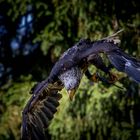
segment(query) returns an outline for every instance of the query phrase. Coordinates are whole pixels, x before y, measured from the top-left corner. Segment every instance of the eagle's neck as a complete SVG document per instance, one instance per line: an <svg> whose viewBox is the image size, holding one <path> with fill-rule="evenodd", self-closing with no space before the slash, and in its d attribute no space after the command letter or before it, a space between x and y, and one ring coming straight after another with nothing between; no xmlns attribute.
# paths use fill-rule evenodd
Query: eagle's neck
<svg viewBox="0 0 140 140"><path fill-rule="evenodd" d="M67 90L69 90L77 88L79 86L80 82L81 79L83 74L82 73L81 69L78 67L74 67L70 69L61 74L60 74L59 78L62 82Z"/></svg>

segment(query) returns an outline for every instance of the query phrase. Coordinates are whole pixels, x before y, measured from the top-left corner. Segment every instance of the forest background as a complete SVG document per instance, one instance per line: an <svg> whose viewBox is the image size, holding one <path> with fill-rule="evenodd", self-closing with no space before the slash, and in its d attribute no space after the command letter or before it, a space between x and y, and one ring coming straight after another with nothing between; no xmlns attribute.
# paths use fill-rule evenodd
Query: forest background
<svg viewBox="0 0 140 140"><path fill-rule="evenodd" d="M48 77L48 75L51 69L62 53L82 38L89 38L92 40L97 40L107 36L123 28L124 32L120 34L121 43L120 48L135 57L140 58L140 15L139 11L140 7L140 2L137 0L106 0L73 0L69 1L65 0L35 0L37 1L29 0L14 0L1 0L0 3L0 140L20 140L20 135L21 119L22 111L30 96L29 91L34 84ZM64 89L62 92L63 97L60 102L60 106L48 130L48 138L51 140L89 140L93 139L100 140L140 140L140 86L124 74L113 69L112 71L119 76L119 81L115 83L123 88L123 90L112 85L109 85L102 82L96 83L91 83L84 77L73 101L69 101L68 96ZM91 72L99 71L95 67L91 67ZM103 55L106 64L109 63L105 56ZM105 73L100 72L104 77Z"/></svg>

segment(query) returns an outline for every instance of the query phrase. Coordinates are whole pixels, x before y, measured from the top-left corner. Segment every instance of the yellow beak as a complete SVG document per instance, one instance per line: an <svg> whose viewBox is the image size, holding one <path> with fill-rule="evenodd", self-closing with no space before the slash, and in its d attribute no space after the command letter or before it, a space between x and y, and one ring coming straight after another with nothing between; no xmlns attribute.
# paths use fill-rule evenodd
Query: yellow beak
<svg viewBox="0 0 140 140"><path fill-rule="evenodd" d="M72 101L76 91L76 89L72 89L67 91L69 95L69 99Z"/></svg>

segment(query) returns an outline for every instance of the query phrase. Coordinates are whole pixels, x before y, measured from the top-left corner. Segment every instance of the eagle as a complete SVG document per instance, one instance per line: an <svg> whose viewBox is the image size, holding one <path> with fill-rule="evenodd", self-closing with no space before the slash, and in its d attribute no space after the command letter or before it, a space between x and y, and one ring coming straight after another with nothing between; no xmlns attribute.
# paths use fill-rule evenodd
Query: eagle
<svg viewBox="0 0 140 140"><path fill-rule="evenodd" d="M115 38L118 33L115 34L101 40L93 41L89 39L82 39L72 47L67 50L54 65L48 77L48 78L34 86L31 90L31 96L24 109L22 113L22 117L21 138L23 140L47 140L46 131L57 110L57 108L59 105L59 101L62 97L60 91L64 88L67 90L70 100L72 100L74 95L78 88L81 80L84 74L88 77L87 78L93 81L96 79L100 78L100 76L96 74L91 74L88 68L92 64L110 76L107 82L112 83L116 78L116 76L110 72L110 68L106 66L100 54L103 53L107 56L110 62L117 70L125 73L138 83L140 83L140 61L137 59L129 55L119 48L118 44L120 40Z"/></svg>

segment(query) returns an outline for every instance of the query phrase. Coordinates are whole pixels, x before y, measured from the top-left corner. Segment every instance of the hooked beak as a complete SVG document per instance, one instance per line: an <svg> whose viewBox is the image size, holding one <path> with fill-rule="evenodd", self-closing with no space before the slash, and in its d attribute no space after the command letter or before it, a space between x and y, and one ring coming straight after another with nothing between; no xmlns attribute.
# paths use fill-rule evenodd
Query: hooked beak
<svg viewBox="0 0 140 140"><path fill-rule="evenodd" d="M76 92L76 89L72 89L67 91L69 95L69 99L72 101L74 96Z"/></svg>

